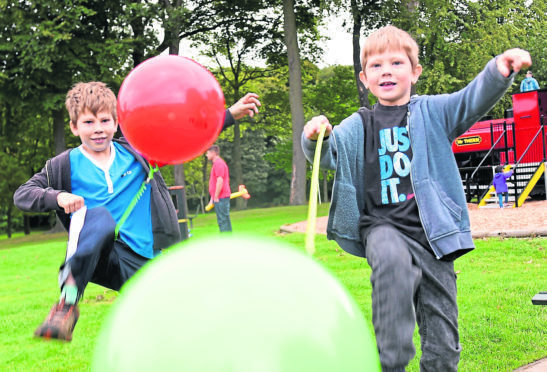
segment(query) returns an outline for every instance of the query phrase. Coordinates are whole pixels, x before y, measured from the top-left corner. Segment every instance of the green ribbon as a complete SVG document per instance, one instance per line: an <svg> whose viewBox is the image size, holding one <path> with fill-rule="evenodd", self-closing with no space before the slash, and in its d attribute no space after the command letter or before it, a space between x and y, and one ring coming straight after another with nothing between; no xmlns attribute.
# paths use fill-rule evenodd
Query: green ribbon
<svg viewBox="0 0 547 372"><path fill-rule="evenodd" d="M139 200L145 192L147 186L151 181L155 172L159 171L159 167L157 164L153 166L149 163L149 170L148 177L142 183L139 190L133 198L130 204L129 204L121 218L117 224L115 230L115 240L117 240L119 236L119 231L126 220L129 216Z"/></svg>

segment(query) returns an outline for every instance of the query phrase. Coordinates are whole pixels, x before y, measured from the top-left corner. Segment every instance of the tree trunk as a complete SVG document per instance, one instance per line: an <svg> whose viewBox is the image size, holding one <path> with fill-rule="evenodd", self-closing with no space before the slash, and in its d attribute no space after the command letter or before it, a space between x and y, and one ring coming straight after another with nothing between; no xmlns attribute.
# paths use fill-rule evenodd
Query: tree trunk
<svg viewBox="0 0 547 372"><path fill-rule="evenodd" d="M232 158L232 164L234 180L236 181L236 185L244 184L242 166L241 134L240 127L238 121L233 125L234 135L233 139ZM245 208L246 206L243 198L236 198L236 209L240 210ZM238 190L230 190L234 192Z"/></svg>
<svg viewBox="0 0 547 372"><path fill-rule="evenodd" d="M419 1L420 0L407 0L407 4L406 4L409 15L409 19L410 18L414 17L416 12L418 11ZM414 84L412 85L411 86L411 96L415 95L416 93L416 85Z"/></svg>
<svg viewBox="0 0 547 372"><path fill-rule="evenodd" d="M301 145L301 135L303 130L304 122L302 91L301 71L295 14L294 13L294 0L283 0L284 26L284 37L288 55L289 77L289 83L290 89L289 94L292 122L293 155L290 200L290 205L301 205L306 203L306 162Z"/></svg>
<svg viewBox="0 0 547 372"><path fill-rule="evenodd" d="M61 110L56 110L52 112L53 116L53 130L54 144L55 154L57 155L63 152L66 148L65 135L64 136L65 131L65 127L64 112Z"/></svg>
<svg viewBox="0 0 547 372"><path fill-rule="evenodd" d="M174 183L178 186L185 186L184 164L180 163L182 164L177 164L173 166Z"/></svg>
<svg viewBox="0 0 547 372"><path fill-rule="evenodd" d="M7 224L6 231L8 239L9 237L10 239L12 235L11 231L12 221L12 209L11 205L8 205L7 212L6 210Z"/></svg>
<svg viewBox="0 0 547 372"><path fill-rule="evenodd" d="M30 230L30 225L29 216L26 214L25 213L23 218L24 228L24 233L25 235L29 235L31 231Z"/></svg>
<svg viewBox="0 0 547 372"><path fill-rule="evenodd" d="M328 188L327 171L323 170L322 169L323 183L323 201L324 203L328 203L329 201Z"/></svg>
<svg viewBox="0 0 547 372"><path fill-rule="evenodd" d="M135 14L134 11L131 11L132 15L131 20L129 23L131 28L134 40L141 40L145 32L145 27L143 23L143 19ZM135 67L145 60L145 44L141 41L137 43L136 42L131 54L133 62L133 67ZM136 1L140 3L140 0Z"/></svg>
<svg viewBox="0 0 547 372"><path fill-rule="evenodd" d="M361 15L360 10L355 0L351 0L351 7L353 19L352 46L353 44L353 59L354 75L360 103L360 107L369 107L370 105L368 98L368 91L360 80L359 75L360 71L362 71L361 59L360 46L360 40L362 24L362 19Z"/></svg>
<svg viewBox="0 0 547 372"><path fill-rule="evenodd" d="M234 181L235 179L236 186L244 184L244 180L242 166L242 156L241 133L240 124L236 121L233 127L234 136L233 137L232 159L233 177ZM246 209L247 205L247 200L242 198L235 198L236 204L235 209L240 210ZM234 91L234 96L236 100L240 98L240 91L238 85ZM233 192L237 192L237 188L236 190L230 190Z"/></svg>
<svg viewBox="0 0 547 372"><path fill-rule="evenodd" d="M169 49L169 55L178 55L179 53L180 40L179 33L181 27L174 10L180 8L182 2L180 0L176 0L172 4L165 0L165 4L170 22L167 23L170 28L164 30L166 37L170 40ZM176 186L183 186L183 192L186 196L184 163L174 165L173 169L174 181ZM183 205L178 207L184 209L184 216L188 216L188 210L187 199L185 196Z"/></svg>
<svg viewBox="0 0 547 372"><path fill-rule="evenodd" d="M208 160L205 156L203 159L202 168L202 172L203 190L201 194L200 201L201 209L201 213L205 213L204 205L208 204L210 197L208 189L209 185L209 181L207 171Z"/></svg>
<svg viewBox="0 0 547 372"><path fill-rule="evenodd" d="M184 164L177 164L173 166L174 180L175 185L179 186L183 186L182 193L183 191L184 196L183 200L179 200L176 202L180 203L177 208L182 209L184 218L188 218L188 207L185 181Z"/></svg>

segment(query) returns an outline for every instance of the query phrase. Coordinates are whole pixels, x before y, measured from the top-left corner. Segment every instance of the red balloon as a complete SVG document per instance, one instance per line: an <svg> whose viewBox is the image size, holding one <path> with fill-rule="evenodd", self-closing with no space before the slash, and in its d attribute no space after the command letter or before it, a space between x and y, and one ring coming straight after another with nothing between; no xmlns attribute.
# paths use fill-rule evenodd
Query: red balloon
<svg viewBox="0 0 547 372"><path fill-rule="evenodd" d="M205 68L191 59L175 55L165 55L151 58L141 63L131 71L122 84L118 96L117 112L121 129L128 142L152 164L162 165L183 163L198 156L208 149L215 141L222 128L225 113L223 92L214 76Z"/></svg>

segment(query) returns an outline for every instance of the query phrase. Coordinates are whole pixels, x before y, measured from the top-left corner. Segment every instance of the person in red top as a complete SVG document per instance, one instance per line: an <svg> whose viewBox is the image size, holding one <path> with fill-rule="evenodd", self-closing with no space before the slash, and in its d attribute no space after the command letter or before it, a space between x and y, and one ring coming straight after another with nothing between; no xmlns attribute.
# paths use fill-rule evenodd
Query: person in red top
<svg viewBox="0 0 547 372"><path fill-rule="evenodd" d="M221 232L231 232L232 228L229 214L230 204L229 170L224 160L219 155L220 151L218 146L213 145L206 152L207 159L213 163L210 177L209 188L209 192L211 196L209 207L214 204L217 217L217 222ZM258 112L258 107L261 106L258 95L254 93L248 93L227 110L223 128L222 131L238 120L246 116L254 117Z"/></svg>
<svg viewBox="0 0 547 372"><path fill-rule="evenodd" d="M230 210L230 197L231 193L229 183L229 170L227 164L220 156L220 151L218 146L214 145L207 150L206 155L207 159L212 162L212 167L210 175L209 188L209 192L211 197L209 205L214 205L220 232L231 232L232 230L229 212Z"/></svg>

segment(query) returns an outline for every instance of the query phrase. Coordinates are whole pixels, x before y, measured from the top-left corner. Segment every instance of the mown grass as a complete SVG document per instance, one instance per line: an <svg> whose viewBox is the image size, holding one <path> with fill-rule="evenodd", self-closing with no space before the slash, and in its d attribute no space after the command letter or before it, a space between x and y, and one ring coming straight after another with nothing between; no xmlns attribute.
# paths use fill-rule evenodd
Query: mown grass
<svg viewBox="0 0 547 372"><path fill-rule="evenodd" d="M463 349L459 371L511 371L518 367L547 356L547 306L531 305L531 299L539 290L547 290L547 239L543 238L525 239L492 239L476 241L477 249L456 261L461 342ZM89 370L98 332L118 293L93 284L89 284L80 307L81 315L71 343L39 340L32 337L33 331L41 322L58 296L57 281L57 268L64 258L67 234L50 234L36 233L29 236L18 235L10 239L0 238L0 370L29 371ZM314 258L327 268L351 293L371 327L369 268L365 260L345 254L335 243L318 236ZM304 251L304 234L279 234L280 225L301 221L306 218L307 208L303 206L260 209L232 212L233 235L251 235L283 240ZM193 237L183 244L191 244L192 239L219 234L214 214L199 215L194 221ZM410 364L408 371L418 371L419 347L418 354ZM319 215L326 215L328 206L319 206ZM419 346L419 339L416 331L415 340Z"/></svg>

